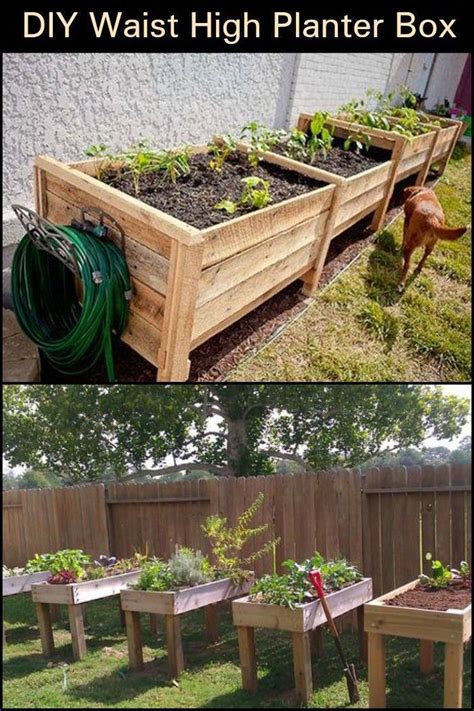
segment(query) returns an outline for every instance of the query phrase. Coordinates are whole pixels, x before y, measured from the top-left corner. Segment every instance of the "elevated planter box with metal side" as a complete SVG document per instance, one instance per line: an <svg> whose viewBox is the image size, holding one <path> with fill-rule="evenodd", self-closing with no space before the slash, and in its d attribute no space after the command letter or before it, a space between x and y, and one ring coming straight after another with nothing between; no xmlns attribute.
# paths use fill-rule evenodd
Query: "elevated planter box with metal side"
<svg viewBox="0 0 474 711"><path fill-rule="evenodd" d="M307 704L313 692L310 635L327 621L319 599L292 609L287 607L256 602L246 597L232 602L233 622L238 628L240 659L243 688L252 692L256 692L257 676L254 631L257 627L289 631L293 641L293 660L295 685L302 702ZM336 618L353 610L357 610L361 658L365 658L365 644L363 629L363 605L372 598L372 579L364 578L359 582L335 592L325 595L332 616Z"/></svg>
<svg viewBox="0 0 474 711"><path fill-rule="evenodd" d="M462 688L463 654L464 643L471 639L471 604L463 609L450 609L443 611L401 606L388 606L386 601L414 588L419 584L415 580L367 603L364 608L364 624L368 637L369 706L375 708L385 708L386 701L385 637L389 635L420 639L420 669L422 673L431 673L433 665L433 642L445 642L444 685L444 708L462 708Z"/></svg>
<svg viewBox="0 0 474 711"><path fill-rule="evenodd" d="M121 338L158 369L158 381L185 381L189 376L189 352L240 318L310 270L315 260L314 255L324 237L336 187L328 184L297 196L204 229L198 229L110 186L95 178L96 162L88 161L68 165L47 157L38 157L35 164L36 186L36 210L43 217L54 223L69 224L72 218L80 218L83 206L103 209L120 224L125 234L125 255L132 278L133 293L129 323ZM203 154L207 148L196 146L192 151ZM327 183L323 174L319 180Z"/></svg>
<svg viewBox="0 0 474 711"><path fill-rule="evenodd" d="M43 654L48 657L54 653L54 641L50 613L50 605L67 604L74 659L82 659L86 653L86 645L84 629L84 605L89 602L118 595L125 585L132 584L137 581L142 571L138 570L94 580L65 584L36 583L31 586L32 598L36 608L41 638Z"/></svg>
<svg viewBox="0 0 474 711"><path fill-rule="evenodd" d="M122 590L120 595L121 605L125 613L129 658L129 669L134 670L143 669L143 654L139 613L145 612L164 616L169 675L171 679L177 679L184 668L184 660L181 633L181 614L202 608L205 612L207 636L211 643L215 643L218 637L217 620L217 604L246 593L252 584L252 579L238 585L228 578L220 580L174 591L159 592L128 589Z"/></svg>
<svg viewBox="0 0 474 711"><path fill-rule="evenodd" d="M40 572L36 573L30 573L19 575L4 577L2 584L2 593L3 597L31 592L31 588L34 583L39 583L47 580L52 575L48 572ZM5 628L3 624L3 638L5 643Z"/></svg>
<svg viewBox="0 0 474 711"><path fill-rule="evenodd" d="M440 127L430 125L430 130L424 134L407 138L394 132L381 129L374 129L339 117L335 118L331 117L331 121L339 127L347 130L348 134L361 134L370 136L373 145L376 139L390 138L397 137L398 145L397 155L391 157L398 162L395 178L395 182L399 182L411 176L415 176L415 185L423 186L432 161L432 157L436 144Z"/></svg>

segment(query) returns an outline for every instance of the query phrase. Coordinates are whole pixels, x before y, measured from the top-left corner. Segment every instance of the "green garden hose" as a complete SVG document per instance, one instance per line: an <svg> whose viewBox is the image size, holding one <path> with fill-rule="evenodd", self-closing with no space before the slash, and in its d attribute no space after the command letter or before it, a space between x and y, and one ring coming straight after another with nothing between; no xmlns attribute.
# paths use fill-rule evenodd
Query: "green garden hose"
<svg viewBox="0 0 474 711"><path fill-rule="evenodd" d="M109 381L116 380L112 344L112 334L120 335L126 326L128 315L128 301L131 295L130 278L123 252L112 241L106 241L92 232L70 226L51 226L45 239L44 229L39 240L35 238L35 230L29 230L22 239L14 255L12 266L12 295L13 307L20 326L26 335L38 346L55 369L64 374L76 375L90 369L103 354ZM81 282L80 298L78 294L78 278ZM71 260L75 268L71 270Z"/></svg>

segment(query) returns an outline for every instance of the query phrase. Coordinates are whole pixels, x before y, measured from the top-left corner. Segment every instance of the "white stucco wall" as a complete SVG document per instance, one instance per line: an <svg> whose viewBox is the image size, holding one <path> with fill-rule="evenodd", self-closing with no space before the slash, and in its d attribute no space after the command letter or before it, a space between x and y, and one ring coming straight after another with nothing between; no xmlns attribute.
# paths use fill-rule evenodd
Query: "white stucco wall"
<svg viewBox="0 0 474 711"><path fill-rule="evenodd" d="M427 94L428 98L426 104L429 108L443 102L446 97L452 106L453 104L455 95L465 64L467 57L467 53L439 53L436 58L435 64L428 88Z"/></svg>

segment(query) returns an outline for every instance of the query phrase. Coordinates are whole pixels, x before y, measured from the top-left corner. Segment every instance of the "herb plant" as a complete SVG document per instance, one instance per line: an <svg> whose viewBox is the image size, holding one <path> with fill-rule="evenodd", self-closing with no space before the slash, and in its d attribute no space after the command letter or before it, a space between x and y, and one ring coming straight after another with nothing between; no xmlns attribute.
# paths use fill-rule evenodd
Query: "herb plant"
<svg viewBox="0 0 474 711"><path fill-rule="evenodd" d="M234 214L239 207L249 207L252 209L261 209L267 206L273 199L270 192L270 186L269 182L257 176L251 176L241 179L242 187L242 191L237 203L228 199L224 199L220 201L215 205L215 209L224 210L230 214Z"/></svg>
<svg viewBox="0 0 474 711"><path fill-rule="evenodd" d="M189 164L190 150L187 146L179 148L166 150L159 153L156 159L156 168L163 173L166 178L173 183L176 183L178 178L188 175L190 171L190 162Z"/></svg>
<svg viewBox="0 0 474 711"><path fill-rule="evenodd" d="M236 151L237 145L237 140L229 134L227 134L220 137L222 139L218 142L212 142L208 144L208 151L212 156L212 157L209 163L209 168L216 172L221 172L224 162Z"/></svg>
<svg viewBox="0 0 474 711"><path fill-rule="evenodd" d="M241 137L246 140L249 140L250 146L248 152L248 160L251 166L255 168L262 158L262 153L270 150L280 142L287 133L281 129L271 129L257 121L251 121L242 128Z"/></svg>
<svg viewBox="0 0 474 711"><path fill-rule="evenodd" d="M428 561L431 561L431 576L423 574L419 575L418 579L421 586L425 588L434 589L442 589L447 588L449 584L453 581L453 573L448 566L444 566L440 560L433 560L431 553L427 553L424 558Z"/></svg>
<svg viewBox="0 0 474 711"><path fill-rule="evenodd" d="M188 547L184 547L176 546L175 552L168 562L169 570L173 578L176 587L180 587L186 585L194 586L212 581L216 575L207 557L202 554L200 550L196 551Z"/></svg>
<svg viewBox="0 0 474 711"><path fill-rule="evenodd" d="M105 144L102 143L98 144L93 144L89 146L84 150L84 154L95 159L96 163L96 179L102 180L105 173L114 157L109 151L108 147Z"/></svg>
<svg viewBox="0 0 474 711"><path fill-rule="evenodd" d="M173 589L174 585L174 578L169 568L169 564L158 559L152 559L144 564L142 572L135 586L135 589L149 591L165 591Z"/></svg>
<svg viewBox="0 0 474 711"><path fill-rule="evenodd" d="M261 492L246 511L239 516L235 527L230 527L225 517L215 515L209 516L201 527L212 546L212 553L216 563L215 568L220 576L228 576L236 580L242 580L249 576L250 572L249 567L253 562L274 550L280 539L273 539L264 544L260 549L247 556L243 555L243 549L249 540L267 530L269 523L261 526L251 527L250 523L263 502L264 497Z"/></svg>
<svg viewBox="0 0 474 711"><path fill-rule="evenodd" d="M371 141L370 137L366 134L350 134L345 140L343 144L343 148L347 151L351 150L352 145L356 153L356 154L360 154L364 148L368 152L370 145Z"/></svg>

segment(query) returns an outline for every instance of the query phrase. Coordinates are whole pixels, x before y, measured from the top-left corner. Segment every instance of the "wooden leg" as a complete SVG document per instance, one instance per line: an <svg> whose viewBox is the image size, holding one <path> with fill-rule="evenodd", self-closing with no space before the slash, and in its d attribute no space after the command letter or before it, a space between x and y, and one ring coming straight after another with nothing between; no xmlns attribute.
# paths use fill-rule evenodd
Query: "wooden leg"
<svg viewBox="0 0 474 711"><path fill-rule="evenodd" d="M205 607L204 609L206 630L207 638L210 644L215 644L219 640L218 619L218 608L217 604L213 604Z"/></svg>
<svg viewBox="0 0 474 711"><path fill-rule="evenodd" d="M73 653L74 660L81 660L85 655L87 651L84 630L83 605L68 605L68 611L72 641Z"/></svg>
<svg viewBox="0 0 474 711"><path fill-rule="evenodd" d="M150 614L149 617L150 631L156 636L158 636L159 632L159 624L160 616L157 614Z"/></svg>
<svg viewBox="0 0 474 711"><path fill-rule="evenodd" d="M463 660L463 643L445 643L444 690L444 708L462 708L462 690Z"/></svg>
<svg viewBox="0 0 474 711"><path fill-rule="evenodd" d="M51 622L60 622L61 614L61 609L60 605L56 604L50 604L50 618Z"/></svg>
<svg viewBox="0 0 474 711"><path fill-rule="evenodd" d="M182 645L180 617L177 615L165 615L165 626L168 657L168 663L169 675L171 679L178 679L180 674L184 668L184 659Z"/></svg>
<svg viewBox="0 0 474 711"><path fill-rule="evenodd" d="M308 703L313 693L311 659L309 633L297 633L292 633L293 649L293 657L295 684L298 693L302 703Z"/></svg>
<svg viewBox="0 0 474 711"><path fill-rule="evenodd" d="M36 603L36 609L40 634L43 656L50 657L54 652L54 641L50 613L50 607L48 603Z"/></svg>
<svg viewBox="0 0 474 711"><path fill-rule="evenodd" d="M321 625L313 630L310 634L310 641L311 651L316 657L321 658L324 656L324 650L323 629Z"/></svg>
<svg viewBox="0 0 474 711"><path fill-rule="evenodd" d="M359 655L360 661L367 665L368 657L368 645L367 634L364 630L364 605L362 605L357 608L357 625L358 629L359 651Z"/></svg>
<svg viewBox="0 0 474 711"><path fill-rule="evenodd" d="M257 675L254 632L254 627L248 627L238 626L238 635L239 647L240 663L242 679L242 685L245 690L255 694L257 688Z"/></svg>
<svg viewBox="0 0 474 711"><path fill-rule="evenodd" d="M386 708L386 678L385 655L385 640L383 634L373 633L368 633L368 672L369 694L369 708Z"/></svg>
<svg viewBox="0 0 474 711"><path fill-rule="evenodd" d="M434 642L430 640L426 640L422 639L420 642L420 672L425 675L431 674L433 670L434 666Z"/></svg>
<svg viewBox="0 0 474 711"><path fill-rule="evenodd" d="M129 669L132 671L140 671L143 667L143 654L139 613L135 611L125 610L125 621L129 659Z"/></svg>

